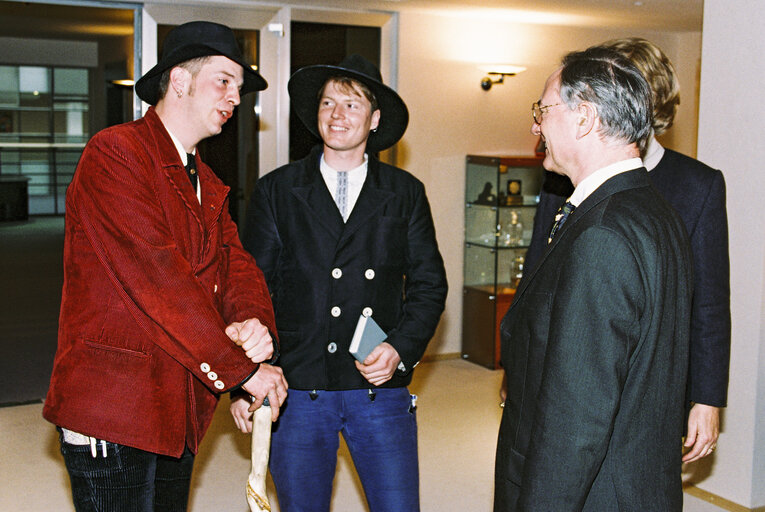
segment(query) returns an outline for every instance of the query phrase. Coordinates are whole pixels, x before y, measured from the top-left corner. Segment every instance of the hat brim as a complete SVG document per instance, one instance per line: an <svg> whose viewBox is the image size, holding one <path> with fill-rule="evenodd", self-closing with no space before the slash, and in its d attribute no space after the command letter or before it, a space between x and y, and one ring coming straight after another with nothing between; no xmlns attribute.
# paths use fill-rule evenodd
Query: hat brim
<svg viewBox="0 0 765 512"><path fill-rule="evenodd" d="M378 107L381 113L380 120L377 130L370 133L367 141L367 152L374 153L387 149L399 141L405 132L408 125L409 115L407 107L401 98L393 89L363 73L359 73L349 69L337 66L321 65L303 67L293 74L288 83L288 90L291 100L292 107L297 115L312 134L321 139L318 129L318 93L329 78L336 77L349 77L366 85L374 94L378 102Z"/></svg>
<svg viewBox="0 0 765 512"><path fill-rule="evenodd" d="M139 98L150 105L156 105L159 100L159 85L163 72L175 66L189 60L200 57L221 55L228 58L242 66L243 70L243 84L239 94L243 95L252 92L267 89L267 81L241 58L215 46L204 44L185 45L166 56L138 80L135 85L135 91Z"/></svg>

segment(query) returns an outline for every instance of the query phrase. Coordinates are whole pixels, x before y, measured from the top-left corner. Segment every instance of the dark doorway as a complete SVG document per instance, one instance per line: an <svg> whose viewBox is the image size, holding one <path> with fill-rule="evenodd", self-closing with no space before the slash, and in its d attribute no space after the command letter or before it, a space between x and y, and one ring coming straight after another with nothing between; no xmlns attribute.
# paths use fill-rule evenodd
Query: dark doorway
<svg viewBox="0 0 765 512"><path fill-rule="evenodd" d="M293 22L291 26L291 74L304 66L320 64L337 65L350 54L360 54L379 67L380 59L380 27L355 26L299 22ZM312 135L295 114L291 110L289 133L289 155L291 162L307 155L312 147L321 141Z"/></svg>

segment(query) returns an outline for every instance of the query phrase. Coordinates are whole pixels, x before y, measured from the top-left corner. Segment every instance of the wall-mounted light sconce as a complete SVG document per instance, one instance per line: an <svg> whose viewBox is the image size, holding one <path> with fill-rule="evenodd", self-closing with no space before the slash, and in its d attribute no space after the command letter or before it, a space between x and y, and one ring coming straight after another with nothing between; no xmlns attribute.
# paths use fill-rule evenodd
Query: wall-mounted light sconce
<svg viewBox="0 0 765 512"><path fill-rule="evenodd" d="M481 88L486 91L491 89L492 85L504 83L504 78L507 76L514 76L527 68L521 66L507 65L503 65L501 66L486 67L482 69L487 71L487 76L481 80Z"/></svg>
<svg viewBox="0 0 765 512"><path fill-rule="evenodd" d="M133 87L135 82L131 79L118 79L114 80L111 80L111 83L118 86L127 87Z"/></svg>

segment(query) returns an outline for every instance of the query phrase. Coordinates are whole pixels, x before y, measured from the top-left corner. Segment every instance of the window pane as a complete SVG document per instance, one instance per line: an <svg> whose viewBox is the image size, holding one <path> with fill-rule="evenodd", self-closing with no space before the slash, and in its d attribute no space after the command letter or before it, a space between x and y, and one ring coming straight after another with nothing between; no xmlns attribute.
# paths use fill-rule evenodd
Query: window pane
<svg viewBox="0 0 765 512"><path fill-rule="evenodd" d="M20 122L17 130L21 133L24 142L46 141L50 141L51 136L50 115L50 111L40 110L28 110L20 112Z"/></svg>
<svg viewBox="0 0 765 512"><path fill-rule="evenodd" d="M0 148L0 173L4 175L16 175L21 174L20 161L20 151L16 150L11 150L3 148Z"/></svg>
<svg viewBox="0 0 765 512"><path fill-rule="evenodd" d="M78 99L87 101L89 89L88 86L88 69L83 69L58 68L54 70L54 95L57 100L64 99Z"/></svg>
<svg viewBox="0 0 765 512"><path fill-rule="evenodd" d="M88 118L87 105L75 104L66 104L74 108L58 110L59 104L54 114L54 138L55 142L86 142L88 138Z"/></svg>
<svg viewBox="0 0 765 512"><path fill-rule="evenodd" d="M72 180L75 169L82 152L80 149L74 150L67 150L58 150L56 153L56 184L59 189L59 193L63 192Z"/></svg>
<svg viewBox="0 0 765 512"><path fill-rule="evenodd" d="M50 178L49 174L50 166L48 152L28 151L24 151L21 155L21 174L30 177L29 190L29 195L45 195L50 193Z"/></svg>
<svg viewBox="0 0 765 512"><path fill-rule="evenodd" d="M19 69L19 80L20 102L21 106L37 107L42 108L49 108L51 103L50 86L50 69L42 67L21 66Z"/></svg>
<svg viewBox="0 0 765 512"><path fill-rule="evenodd" d="M0 142L18 142L19 138L17 132L19 124L19 115L18 111L12 110L3 110L0 106Z"/></svg>
<svg viewBox="0 0 765 512"><path fill-rule="evenodd" d="M0 66L0 106L3 107L7 106L14 107L19 106L19 84L18 67L14 66Z"/></svg>

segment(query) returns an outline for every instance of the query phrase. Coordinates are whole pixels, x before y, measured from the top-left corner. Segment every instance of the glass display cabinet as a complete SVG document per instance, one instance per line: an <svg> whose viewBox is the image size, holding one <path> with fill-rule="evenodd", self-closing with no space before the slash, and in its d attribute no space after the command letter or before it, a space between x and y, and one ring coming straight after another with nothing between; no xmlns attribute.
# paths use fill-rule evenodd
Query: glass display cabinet
<svg viewBox="0 0 765 512"><path fill-rule="evenodd" d="M544 157L494 156L468 155L466 159L464 276L463 297L462 358L492 369L500 368L499 325L511 302L523 271L524 256L531 239L534 218L544 174L541 164Z"/></svg>

